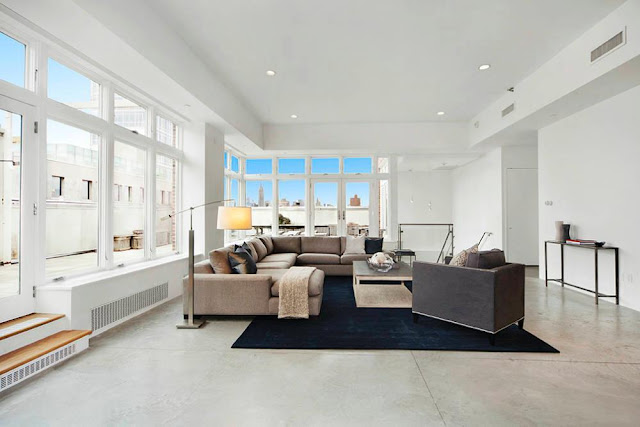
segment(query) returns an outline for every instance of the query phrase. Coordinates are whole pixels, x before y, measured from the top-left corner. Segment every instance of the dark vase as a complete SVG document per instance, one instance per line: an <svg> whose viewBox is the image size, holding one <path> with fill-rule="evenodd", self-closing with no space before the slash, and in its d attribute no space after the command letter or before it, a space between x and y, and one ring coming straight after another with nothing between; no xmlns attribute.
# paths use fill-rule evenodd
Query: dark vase
<svg viewBox="0 0 640 427"><path fill-rule="evenodd" d="M563 224L563 230L564 234L563 237L565 241L571 239L570 234L570 224Z"/></svg>

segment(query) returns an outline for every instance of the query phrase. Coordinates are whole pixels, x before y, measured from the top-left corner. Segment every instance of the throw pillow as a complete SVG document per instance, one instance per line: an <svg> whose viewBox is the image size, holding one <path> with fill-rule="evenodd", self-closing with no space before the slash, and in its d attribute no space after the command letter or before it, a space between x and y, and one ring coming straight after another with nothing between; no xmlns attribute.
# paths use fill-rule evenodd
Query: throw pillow
<svg viewBox="0 0 640 427"><path fill-rule="evenodd" d="M258 257L256 261L257 262L261 260L265 257L267 256L268 252L267 248L263 242L262 240L255 238L257 239L252 239L251 242L253 245L257 253L257 257Z"/></svg>
<svg viewBox="0 0 640 427"><path fill-rule="evenodd" d="M466 266L467 260L470 253L478 253L478 243L470 248L462 251L455 255L450 262L449 265L462 267Z"/></svg>
<svg viewBox="0 0 640 427"><path fill-rule="evenodd" d="M236 252L228 253L228 258L231 269L234 274L256 274L257 270L257 267L255 262L250 254L241 248Z"/></svg>
<svg viewBox="0 0 640 427"><path fill-rule="evenodd" d="M246 242L243 242L242 246L240 246L236 244L234 247L234 252L238 252L239 249L243 250L249 254L250 254L254 261L258 260L257 259L257 255L252 245Z"/></svg>
<svg viewBox="0 0 640 427"><path fill-rule="evenodd" d="M226 249L219 249L210 252L210 262L215 274L231 274L232 270L227 255L230 251Z"/></svg>
<svg viewBox="0 0 640 427"><path fill-rule="evenodd" d="M352 236L347 236L345 254L365 254L365 237L363 236L356 237Z"/></svg>
<svg viewBox="0 0 640 427"><path fill-rule="evenodd" d="M262 236L258 239L261 240L263 242L267 249L267 255L271 254L273 252L274 248L272 238L269 236Z"/></svg>
<svg viewBox="0 0 640 427"><path fill-rule="evenodd" d="M374 254L378 252L382 252L383 248L383 238L379 238L367 237L365 240L365 250L366 254Z"/></svg>

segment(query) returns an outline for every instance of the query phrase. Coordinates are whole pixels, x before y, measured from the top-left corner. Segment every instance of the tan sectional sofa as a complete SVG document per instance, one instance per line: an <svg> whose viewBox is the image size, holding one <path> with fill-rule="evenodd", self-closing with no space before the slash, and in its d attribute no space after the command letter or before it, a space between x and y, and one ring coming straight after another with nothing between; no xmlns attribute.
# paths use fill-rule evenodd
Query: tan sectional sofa
<svg viewBox="0 0 640 427"><path fill-rule="evenodd" d="M301 236L281 237L272 237L264 236L259 238L262 244L255 242L255 238L247 241L258 269L257 274L215 274L213 266L214 262L214 252L233 251L233 245L212 251L209 259L197 263L195 267L194 298L194 315L274 315L278 313L279 293L279 280L291 266L312 266L318 269L312 274L309 285L309 298L310 316L319 315L321 308L325 275L336 276L347 276L352 275L354 260L365 260L371 255L361 254L345 254L346 237L305 237ZM183 286L188 286L186 277ZM185 305L184 313L188 312Z"/></svg>

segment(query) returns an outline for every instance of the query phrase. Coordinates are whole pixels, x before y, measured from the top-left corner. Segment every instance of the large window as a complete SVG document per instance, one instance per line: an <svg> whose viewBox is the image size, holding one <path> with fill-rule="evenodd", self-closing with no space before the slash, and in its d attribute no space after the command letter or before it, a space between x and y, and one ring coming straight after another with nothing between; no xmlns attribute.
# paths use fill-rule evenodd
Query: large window
<svg viewBox="0 0 640 427"><path fill-rule="evenodd" d="M178 162L174 159L159 154L156 158L156 207L155 211L156 221L156 255L161 256L168 255L176 252L176 217L167 218L177 210L176 192L177 186Z"/></svg>
<svg viewBox="0 0 640 427"><path fill-rule="evenodd" d="M0 33L0 51L2 55L0 70L0 79L4 80L17 86L24 87L25 83L26 53L26 45L1 32Z"/></svg>
<svg viewBox="0 0 640 427"><path fill-rule="evenodd" d="M273 210L273 189L271 180L263 180L255 181L246 181L245 193L246 195L246 206L252 207L252 221L253 229L246 234L255 235L271 234L273 226L273 218L272 214Z"/></svg>
<svg viewBox="0 0 640 427"><path fill-rule="evenodd" d="M147 110L143 107L121 95L120 96L117 92L114 97L114 123L125 128L142 135L146 135L147 131Z"/></svg>
<svg viewBox="0 0 640 427"><path fill-rule="evenodd" d="M100 85L81 74L49 58L48 63L48 82L47 89L49 98L95 116L100 116Z"/></svg>
<svg viewBox="0 0 640 427"><path fill-rule="evenodd" d="M98 200L93 200L91 192L94 185L98 185L98 174L100 138L96 135L81 129L51 120L47 120L47 164L49 180L49 187L46 209L46 278L52 278L97 268L98 264L97 250L98 246Z"/></svg>
<svg viewBox="0 0 640 427"><path fill-rule="evenodd" d="M144 259L145 223L145 205L141 192L136 195L130 193L126 195L120 193L120 199L114 201L113 212L113 258L115 264L127 263ZM145 188L146 164L146 151L122 142L116 141L114 145L114 183L121 187Z"/></svg>

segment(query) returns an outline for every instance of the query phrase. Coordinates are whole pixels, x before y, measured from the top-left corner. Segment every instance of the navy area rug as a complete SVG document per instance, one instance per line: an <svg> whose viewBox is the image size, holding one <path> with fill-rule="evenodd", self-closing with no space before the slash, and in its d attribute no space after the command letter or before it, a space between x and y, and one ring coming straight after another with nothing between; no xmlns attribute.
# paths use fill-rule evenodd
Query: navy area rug
<svg viewBox="0 0 640 427"><path fill-rule="evenodd" d="M555 348L526 331L526 318L524 331L519 329L514 324L496 335L495 346L490 345L488 334L468 328L422 316L417 324L413 324L411 308L356 308L352 285L352 278L348 277L325 277L323 303L320 316L306 320L278 320L276 316L257 316L232 346L232 348L273 349L341 349L380 350L384 349L513 352L560 353Z"/></svg>

